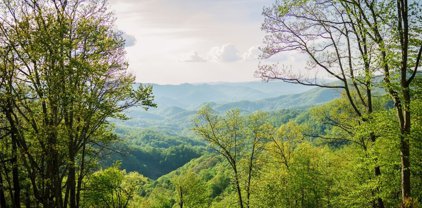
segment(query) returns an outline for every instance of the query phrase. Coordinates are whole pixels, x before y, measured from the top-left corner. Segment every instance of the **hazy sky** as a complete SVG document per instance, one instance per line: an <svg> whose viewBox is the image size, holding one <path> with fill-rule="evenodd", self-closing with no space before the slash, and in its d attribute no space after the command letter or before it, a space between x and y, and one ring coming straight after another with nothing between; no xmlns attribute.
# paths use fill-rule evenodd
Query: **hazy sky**
<svg viewBox="0 0 422 208"><path fill-rule="evenodd" d="M138 81L143 82L164 84L231 81L229 82L259 80L253 76L258 64L257 57L259 53L257 47L261 44L264 34L260 29L263 18L261 14L263 6L269 6L275 0L110 0L110 8L116 16L116 26L126 34L127 44L127 57L130 71L136 75ZM286 57L277 61L288 63L295 63L294 58Z"/></svg>

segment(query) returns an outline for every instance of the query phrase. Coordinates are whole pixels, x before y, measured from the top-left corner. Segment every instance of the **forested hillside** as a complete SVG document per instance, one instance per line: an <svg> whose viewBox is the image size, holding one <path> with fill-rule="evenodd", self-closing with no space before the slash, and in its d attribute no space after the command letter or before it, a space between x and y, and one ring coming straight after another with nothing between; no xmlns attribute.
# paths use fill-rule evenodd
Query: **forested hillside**
<svg viewBox="0 0 422 208"><path fill-rule="evenodd" d="M353 126L360 120L353 116L353 110L348 105L347 99L344 97L333 100L328 103L307 109L295 110L285 110L281 112L269 112L241 113L237 110L231 110L225 113L220 113L206 106L196 115L194 131L210 145L211 150L202 149L201 156L140 188L142 192L133 203L148 207L174 207L182 203L187 207L237 207L240 192L243 200L251 207L371 207L374 199L374 187L382 187L383 204L388 208L400 203L399 192L400 171L399 152L393 154L390 145L394 144L394 132L386 131L383 127L394 125L394 121L385 118L395 114L387 96L382 96L377 104L384 112L378 115L373 124L362 126ZM369 129L373 129L381 141L374 145L367 140L361 138ZM384 172L381 178L372 178L375 156L377 164L382 164ZM421 170L420 164L416 162L413 179L416 188L420 186L418 175ZM416 161L420 156L419 143L415 143L415 152L412 156ZM417 188L413 192L419 195L421 190ZM419 116L419 110L414 115Z"/></svg>
<svg viewBox="0 0 422 208"><path fill-rule="evenodd" d="M422 206L422 77L421 71L422 47L422 2L415 0L351 0L267 0L262 10L256 7L256 1L176 1L38 0L1 0L0 5L0 208L40 207L51 208L101 207L126 208L185 208L218 207L261 208L327 207L416 208ZM145 84L135 74L166 84ZM215 47L214 41L221 42L234 37L234 42ZM263 24L246 33L246 26L254 25L258 21ZM261 46L251 45L257 37L263 38ZM260 80L253 81L239 72L245 72ZM172 83L182 78L191 82L183 84ZM120 27L133 30L132 36ZM227 34L235 30L242 31L235 35ZM209 80L202 84L195 79ZM120 21L115 17L124 18L129 22ZM254 23L241 25L242 21Z"/></svg>

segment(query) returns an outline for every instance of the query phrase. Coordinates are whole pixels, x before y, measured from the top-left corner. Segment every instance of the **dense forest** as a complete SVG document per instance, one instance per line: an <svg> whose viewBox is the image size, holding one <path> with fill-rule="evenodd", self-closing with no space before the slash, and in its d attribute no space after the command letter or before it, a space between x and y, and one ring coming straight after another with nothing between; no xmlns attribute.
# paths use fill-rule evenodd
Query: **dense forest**
<svg viewBox="0 0 422 208"><path fill-rule="evenodd" d="M422 207L422 76L419 72L422 53L422 2L415 0L277 0L263 9L262 31L266 33L261 50L260 62L255 75L266 82L166 86L135 83L135 77L128 72L123 34L115 27L113 14L105 0L1 0L0 8L0 207L120 207L192 207L375 207ZM307 70L293 70L287 66L264 61L274 56L287 55L293 51L308 56Z"/></svg>

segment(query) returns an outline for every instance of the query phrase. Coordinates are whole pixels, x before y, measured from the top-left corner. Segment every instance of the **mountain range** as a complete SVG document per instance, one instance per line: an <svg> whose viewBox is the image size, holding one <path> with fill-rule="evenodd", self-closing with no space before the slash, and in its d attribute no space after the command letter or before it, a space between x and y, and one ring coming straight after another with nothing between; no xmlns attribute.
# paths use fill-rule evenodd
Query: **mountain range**
<svg viewBox="0 0 422 208"><path fill-rule="evenodd" d="M265 111L269 112L283 109L300 108L304 108L324 103L340 96L340 92L338 89L318 88L288 83L275 82L254 82L232 83L192 84L168 85L163 85L153 84L154 101L159 107L146 111L140 107L135 107L125 111L129 119L124 121L114 121L120 125L151 128L150 127L162 130L179 131L190 125L193 116L201 106L208 105L218 112L221 113L234 108L246 113L257 111Z"/></svg>

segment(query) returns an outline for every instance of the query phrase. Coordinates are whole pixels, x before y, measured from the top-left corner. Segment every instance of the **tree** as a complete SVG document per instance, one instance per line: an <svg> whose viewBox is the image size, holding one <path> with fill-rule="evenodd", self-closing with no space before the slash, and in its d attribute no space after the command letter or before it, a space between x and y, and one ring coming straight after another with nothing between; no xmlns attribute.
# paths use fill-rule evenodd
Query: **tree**
<svg viewBox="0 0 422 208"><path fill-rule="evenodd" d="M306 140L303 126L299 125L293 121L289 121L288 123L281 125L276 134L273 135L272 140L266 144L266 153L261 156L260 160L264 160L264 167L260 177L256 178L255 188L259 190L259 194L255 202L255 206L272 207L331 207L334 205L333 200L336 196L334 192L334 182L343 175L336 176L339 172L341 163L333 163L337 158L333 156L331 150L326 147L317 146Z"/></svg>
<svg viewBox="0 0 422 208"><path fill-rule="evenodd" d="M2 123L1 127L2 133L0 136L3 140L3 143L8 144L9 148L4 149L0 157L1 162L3 166L0 175L3 170L6 177L9 172L6 164L10 164L10 169L12 169L12 179L7 180L10 185L9 190L11 199L11 206L16 207L20 207L21 189L19 182L19 174L18 153L17 149L18 141L18 135L17 124L13 120L13 85L12 80L15 75L14 67L15 63L11 47L2 44L3 47L0 49L1 63L0 73L1 77L0 84L0 106ZM3 206L7 206L4 198L4 190L8 186L3 186L3 182L1 183L2 189L0 195L2 195L2 202Z"/></svg>
<svg viewBox="0 0 422 208"><path fill-rule="evenodd" d="M209 207L208 201L208 197L209 193L206 189L207 188L205 184L198 175L193 172L187 172L182 174L184 175L179 175L174 178L172 182L175 187L177 196L177 207L184 208L182 207L193 208Z"/></svg>
<svg viewBox="0 0 422 208"><path fill-rule="evenodd" d="M7 102L2 102L2 109L7 121L8 128L12 130L5 135L15 141L20 154L19 158L31 183L32 194L35 198L34 204L41 204L46 207L78 207L84 177L87 173L87 157L94 144L101 144L114 137L110 133L111 128L106 120L111 117L123 118L122 112L131 106L140 105L145 107L154 106L152 102L152 89L141 85L137 90L133 89L134 77L127 73L127 64L124 59L124 39L113 27L112 15L106 10L106 1L46 1L2 1L1 6L3 14L0 20L0 33L2 50L8 51L9 58L4 61L2 72L7 72L7 79L3 80L1 93L6 93Z"/></svg>
<svg viewBox="0 0 422 208"><path fill-rule="evenodd" d="M276 158L279 158L281 164L287 169L289 169L290 164L293 152L297 145L297 144L301 143L304 139L304 137L302 131L296 122L290 121L279 128L277 132L277 136L272 138L273 142L272 145L272 149L274 149L276 153Z"/></svg>
<svg viewBox="0 0 422 208"><path fill-rule="evenodd" d="M237 192L239 207L244 208L244 201L240 185L239 162L242 150L242 135L243 131L239 111L232 110L227 112L226 117L223 119L213 113L211 108L208 105L198 111L198 115L195 121L194 131L205 140L210 143L211 147L214 149L226 159L233 171L234 181Z"/></svg>
<svg viewBox="0 0 422 208"><path fill-rule="evenodd" d="M129 207L130 203L136 195L138 195L141 189L148 181L148 179L136 172L132 172L128 173L124 170L119 169L120 164L116 162L113 166L106 169L97 171L90 176L87 181L86 189L84 192L83 196L84 201L83 206L90 207L103 207L124 208Z"/></svg>
<svg viewBox="0 0 422 208"><path fill-rule="evenodd" d="M162 187L155 187L149 195L147 200L142 203L143 206L141 207L161 208L172 208L174 203L175 203L173 198L172 200L172 192L169 190Z"/></svg>
<svg viewBox="0 0 422 208"><path fill-rule="evenodd" d="M262 150L262 141L269 139L271 132L272 126L266 122L266 118L265 114L259 112L251 115L246 119L242 118L238 110L229 110L224 117L216 115L209 106L204 106L198 113L195 119L194 130L197 134L209 143L211 147L224 157L229 164L233 172L234 183L237 193L239 206L242 208L245 206L250 208L250 201L252 190L251 184L252 178L257 170L257 159L258 155ZM246 168L246 171L242 171L242 166ZM243 182L246 185L242 186ZM246 193L246 199L244 195Z"/></svg>
<svg viewBox="0 0 422 208"><path fill-rule="evenodd" d="M378 2L374 1L357 4L353 2L345 5L349 7L357 10L355 16L359 15L365 24L365 30L370 38L375 42L378 48L379 66L382 70L384 78L384 87L393 100L395 108L397 112L398 128L400 131L399 139L400 143L401 163L401 177L402 207L412 207L411 186L410 145L411 123L411 95L410 86L416 75L418 70L422 51L422 39L420 36L422 26L419 21L421 17L419 11L422 5L416 1L399 0L399 1Z"/></svg>
<svg viewBox="0 0 422 208"><path fill-rule="evenodd" d="M264 58L268 58L277 54L290 51L299 51L309 56L309 68L315 73L310 76L306 76L299 72L294 72L285 68L279 69L274 65L261 65L257 73L264 79L280 79L288 82L321 87L338 88L343 89L350 105L363 122L367 122L371 119L373 111L373 98L372 94L375 76L380 71L384 76L384 87L394 100L402 133L400 137L402 157L402 192L403 206L410 201L410 176L409 143L407 137L410 131L410 95L409 86L416 74L420 60L422 48L420 41L420 24L415 21L418 17L417 12L421 4L412 1L410 8L407 1L338 1L292 1L286 0L277 2L273 7L264 9L265 22L262 27L268 34L263 42L267 45L262 49ZM332 84L323 83L316 78L318 73L335 79L339 82ZM368 132L368 138L371 142L375 142L376 138L373 132ZM375 176L379 176L382 172L377 165L374 169ZM376 207L384 207L382 198L378 198ZM400 79L394 79L394 74L399 75Z"/></svg>
<svg viewBox="0 0 422 208"><path fill-rule="evenodd" d="M358 20L351 20L341 3L336 1L287 1L279 1L272 7L264 9L265 22L261 28L269 34L265 38L262 58L268 58L282 52L296 51L306 54L309 58L308 66L310 75L305 75L300 70L293 71L286 68L278 69L276 65L261 65L256 73L265 80L278 79L292 83L329 88L337 88L343 90L346 97L355 114L364 122L368 121L373 111L373 97L374 65L370 55L374 51L372 41L366 37L366 33L362 30L363 24ZM329 76L337 81L332 83L323 83L321 78ZM369 133L367 139L374 143L376 139L373 133ZM380 167L374 167L374 173L377 177L381 174ZM378 198L376 207L384 207L382 199Z"/></svg>

